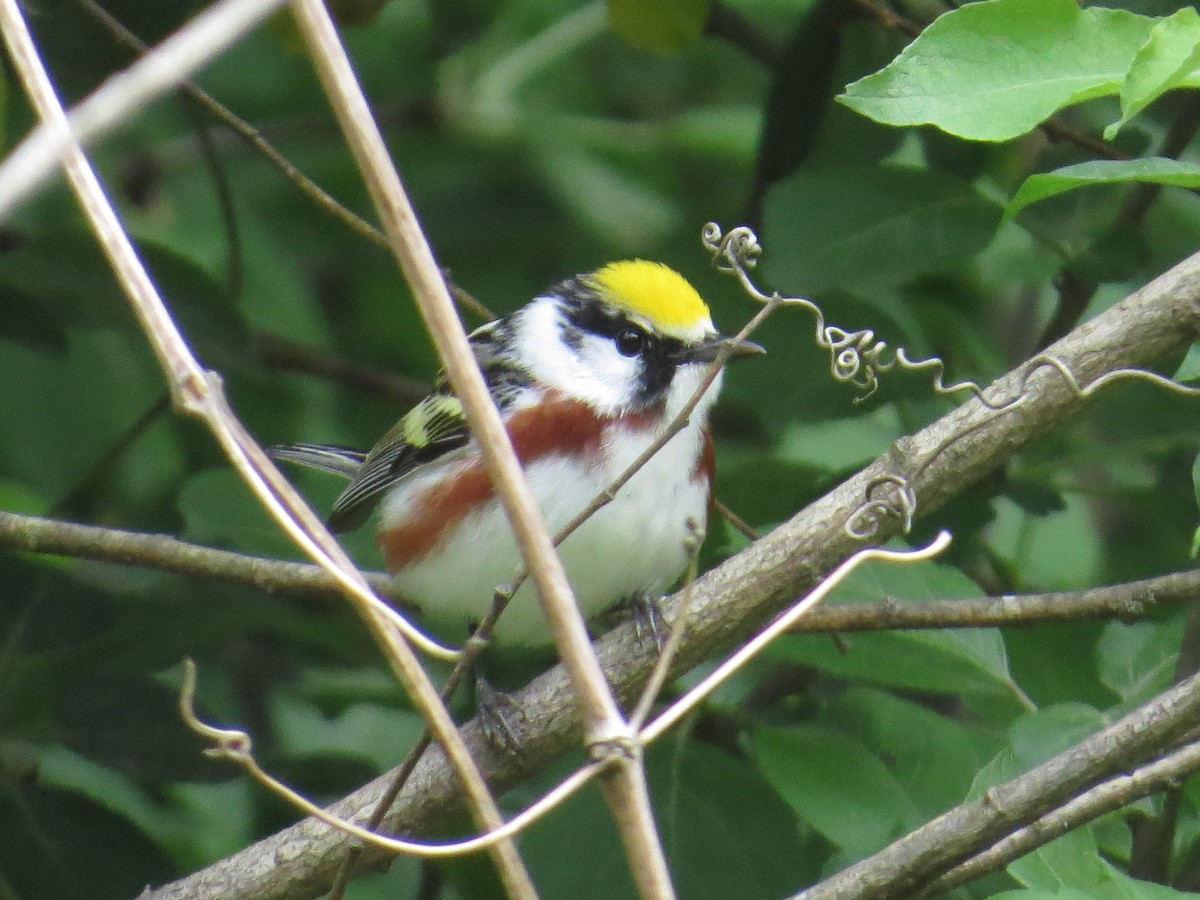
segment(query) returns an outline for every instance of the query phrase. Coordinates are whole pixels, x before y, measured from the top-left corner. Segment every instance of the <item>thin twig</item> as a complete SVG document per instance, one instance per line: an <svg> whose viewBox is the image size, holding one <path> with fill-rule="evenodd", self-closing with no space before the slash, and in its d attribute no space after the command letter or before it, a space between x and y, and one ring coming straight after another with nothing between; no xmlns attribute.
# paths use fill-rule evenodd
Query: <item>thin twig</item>
<svg viewBox="0 0 1200 900"><path fill-rule="evenodd" d="M501 815L449 714L407 642L401 636L401 627L420 640L424 637L377 598L329 532L284 479L227 406L215 375L200 368L158 295L72 132L66 115L50 83L16 0L0 0L0 24L7 47L28 93L53 141L65 146L64 163L69 180L166 373L175 403L180 409L204 419L236 467L283 528L344 584L396 675L442 744L481 823L489 828L503 822ZM160 50L141 61L161 65ZM531 886L515 896L536 897ZM514 891L521 882L513 878Z"/></svg>
<svg viewBox="0 0 1200 900"><path fill-rule="evenodd" d="M699 554L705 535L692 520L688 519L689 537L687 543L688 565L682 590L682 599L667 639L664 644L658 660L630 717L630 723L633 728L640 731L654 703L668 679L672 663L682 641L686 627L687 613L692 597L692 589L699 572Z"/></svg>
<svg viewBox="0 0 1200 900"><path fill-rule="evenodd" d="M52 515L59 515L66 511L71 511L107 477L118 460L151 426L170 410L171 399L169 394L163 393L125 430L76 482L70 490L55 502L51 509Z"/></svg>
<svg viewBox="0 0 1200 900"><path fill-rule="evenodd" d="M58 555L153 569L181 576L201 578L298 598L334 599L342 594L341 584L323 566L260 557L202 546L165 535L126 531L0 511L0 546L33 553ZM379 593L387 595L392 589L390 577L383 573L365 573L368 580Z"/></svg>
<svg viewBox="0 0 1200 900"><path fill-rule="evenodd" d="M179 711L185 724L210 744L203 752L210 757L224 759L238 764L256 781L307 814L315 817L355 838L394 853L403 853L430 859L453 858L492 849L505 843L567 799L595 775L600 767L592 765L578 770L513 819L476 837L439 843L410 840L385 836L325 810L263 769L254 756L250 735L242 730L215 727L199 719L195 712L196 669L193 659L184 659L184 677L179 696ZM516 896L536 896L536 894L521 894Z"/></svg>
<svg viewBox="0 0 1200 900"><path fill-rule="evenodd" d="M712 37L718 38L741 50L767 68L774 68L778 63L781 56L781 45L775 37L761 28L738 9L734 9L721 0L715 0L710 4L708 19L705 24L705 33Z"/></svg>
<svg viewBox="0 0 1200 900"><path fill-rule="evenodd" d="M16 205L36 191L58 168L74 145L82 145L127 120L129 114L177 85L191 73L219 54L282 5L285 0L218 0L163 42L156 53L149 55L107 81L71 112L70 129L53 127L45 123L34 130L0 163L0 219L7 218Z"/></svg>
<svg viewBox="0 0 1200 900"><path fill-rule="evenodd" d="M258 331L253 336L266 364L282 369L310 374L401 402L414 403L426 397L432 389L432 384L423 380L394 374L357 363L324 350L296 342L270 332Z"/></svg>
<svg viewBox="0 0 1200 900"><path fill-rule="evenodd" d="M382 231L340 203L300 170L262 136L259 131L219 101L190 81L183 81L178 90L227 127L253 150L259 154L318 207L364 238L385 250L389 249L388 238ZM151 48L94 0L77 0L83 9L109 30L116 40L138 53L147 53ZM496 318L495 314L472 295L460 289L452 288L455 299L460 306L482 321L489 321Z"/></svg>
<svg viewBox="0 0 1200 900"><path fill-rule="evenodd" d="M793 634L814 633L996 627L1106 619L1130 622L1139 620L1166 606L1192 602L1200 595L1200 570L1194 569L1138 581L1084 590L971 599L944 599L911 604L890 599L829 605L814 610L793 626ZM0 511L0 546L31 553L58 555L154 569L182 576L207 579L302 599L331 599L340 595L340 584L320 566L260 557L206 547L165 535L134 532ZM417 607L394 594L390 575L368 571L365 575L377 593L416 611Z"/></svg>
<svg viewBox="0 0 1200 900"><path fill-rule="evenodd" d="M962 863L930 883L922 892L922 896L939 896L1004 867L1009 863L1071 831L1142 798L1175 787L1200 770L1200 743L1192 743L1158 760L1097 785Z"/></svg>
<svg viewBox="0 0 1200 900"><path fill-rule="evenodd" d="M756 541L761 537L760 533L718 498L714 497L712 505L714 511L727 521L727 522L751 541Z"/></svg>
<svg viewBox="0 0 1200 900"><path fill-rule="evenodd" d="M320 0L293 0L292 8L318 72L391 241L393 251L410 284L480 450L482 460L506 512L522 556L534 580L543 611L580 702L590 752L606 752L616 764L608 769L602 783L614 812L639 890L647 897L673 897L665 859L641 778L639 761L623 752L632 737L601 669L565 573L450 298L447 288L366 102L329 14ZM510 891L533 891L515 848L506 843L497 845L495 857ZM501 865L500 854L510 858Z"/></svg>
<svg viewBox="0 0 1200 900"><path fill-rule="evenodd" d="M194 127L203 160L211 173L219 210L225 229L227 246L226 257L226 289L230 300L236 300L241 296L244 285L244 258L234 196L225 167L216 147L209 122L205 117L199 104L192 101L181 88L184 111Z"/></svg>

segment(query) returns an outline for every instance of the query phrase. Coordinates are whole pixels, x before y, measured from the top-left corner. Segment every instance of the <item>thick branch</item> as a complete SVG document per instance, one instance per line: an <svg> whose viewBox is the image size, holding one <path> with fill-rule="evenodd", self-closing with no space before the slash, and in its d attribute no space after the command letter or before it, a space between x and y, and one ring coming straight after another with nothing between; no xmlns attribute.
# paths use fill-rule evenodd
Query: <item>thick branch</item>
<svg viewBox="0 0 1200 900"><path fill-rule="evenodd" d="M999 413L972 399L917 434L898 443L888 454L695 583L686 637L674 670L682 673L711 654L735 645L860 546L842 528L873 482L885 473L910 472L920 515L927 516L960 491L986 475L1030 440L1055 428L1085 404L1054 372L1044 369L1029 379L1027 399L1015 408ZM1187 347L1200 329L1200 258L1197 254L1056 343L1049 351L1067 363L1083 385L1112 369L1143 365ZM312 821L304 821L183 880L147 895L155 900L204 897L258 898L315 896L331 881L347 839ZM498 758L470 723L464 731L483 768L497 787L511 786L543 768L578 741L573 695L564 672L559 667L542 675L515 696L525 718L517 736L523 748L521 758ZM427 752L385 823L390 831L422 832L459 809L454 782L439 751ZM638 641L632 627L622 626L598 641L597 651L613 686L625 699L636 695L654 662L654 652ZM337 810L350 815L373 806L391 779L387 774L339 802ZM1023 373L1015 370L995 384L995 396L1011 396L1019 390ZM885 541L898 531L895 521L884 522L876 539ZM677 602L674 597L663 606L669 625ZM359 863L365 867L373 861L368 852Z"/></svg>

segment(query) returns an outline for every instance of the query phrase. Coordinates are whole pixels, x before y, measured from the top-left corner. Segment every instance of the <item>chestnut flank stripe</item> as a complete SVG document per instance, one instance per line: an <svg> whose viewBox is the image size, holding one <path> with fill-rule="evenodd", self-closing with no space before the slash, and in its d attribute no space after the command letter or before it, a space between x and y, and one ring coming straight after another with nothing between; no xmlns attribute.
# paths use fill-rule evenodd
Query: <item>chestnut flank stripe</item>
<svg viewBox="0 0 1200 900"><path fill-rule="evenodd" d="M494 492L490 478L479 456L475 455L451 471L454 476L428 488L412 501L413 514L397 527L381 531L377 539L389 570L394 573L420 560L436 549L448 532L462 521L472 510L493 498ZM517 456L524 468L540 458L553 454L576 455L594 459L599 452L602 428L611 422L600 417L583 402L551 394L538 405L518 411L505 423ZM659 418L662 410L653 409L624 418L625 422L636 427L650 427Z"/></svg>

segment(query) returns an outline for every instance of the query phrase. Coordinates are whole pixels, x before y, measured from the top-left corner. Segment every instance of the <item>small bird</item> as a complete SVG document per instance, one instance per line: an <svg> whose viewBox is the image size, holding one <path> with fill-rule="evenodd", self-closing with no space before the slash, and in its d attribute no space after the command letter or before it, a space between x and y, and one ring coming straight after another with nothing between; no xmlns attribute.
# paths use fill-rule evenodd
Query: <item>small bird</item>
<svg viewBox="0 0 1200 900"><path fill-rule="evenodd" d="M563 281L512 314L474 330L470 342L551 534L561 529L633 462L664 430L699 387L709 365L725 347L734 358L764 352L757 344L724 337L714 329L707 305L686 278L661 263L629 259ZM419 605L434 630L458 640L487 613L496 587L512 582L521 565L520 553L457 399L443 378L433 393L410 410L369 452L315 443L273 448L275 457L351 478L327 519L335 533L356 529L379 507L378 543L399 592ZM601 508L558 548L583 615L589 618L625 600L662 595L680 576L688 561L689 520L704 529L712 496L715 457L706 418L722 384L718 373L681 430ZM492 640L506 647L543 646L551 639L530 583L523 584L499 620Z"/></svg>

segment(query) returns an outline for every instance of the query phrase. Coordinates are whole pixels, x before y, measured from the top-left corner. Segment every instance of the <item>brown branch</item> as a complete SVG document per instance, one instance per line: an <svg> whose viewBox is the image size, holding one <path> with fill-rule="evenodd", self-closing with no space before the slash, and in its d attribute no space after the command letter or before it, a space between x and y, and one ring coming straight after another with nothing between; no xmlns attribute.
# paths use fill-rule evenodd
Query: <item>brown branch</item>
<svg viewBox="0 0 1200 900"><path fill-rule="evenodd" d="M259 557L206 547L165 535L125 531L0 511L0 546L32 553L58 555L158 570L186 577L195 577L302 599L333 599L343 594L339 582L318 565ZM396 603L400 602L391 591L390 579L382 573L369 573L367 577L373 588Z"/></svg>
<svg viewBox="0 0 1200 900"><path fill-rule="evenodd" d="M920 629L998 627L1099 619L1115 619L1127 622L1142 618L1160 605L1187 603L1200 599L1200 570L1188 570L1145 580L1085 590L997 597L980 600L937 600L925 602L903 602L888 600L876 603L847 603L823 606L797 624L794 633L847 632L870 630L916 630Z"/></svg>
<svg viewBox="0 0 1200 900"><path fill-rule="evenodd" d="M258 331L253 335L265 363L276 368L309 374L337 382L352 388L369 392L385 398L407 403L415 403L427 396L432 388L431 384L422 380L385 372L373 367L362 365L324 350L296 342L270 332Z"/></svg>
<svg viewBox="0 0 1200 900"><path fill-rule="evenodd" d="M1200 769L1200 744L1192 743L1166 757L1100 784L1022 828L933 881L921 892L925 896L939 896L969 882L1002 868L1012 861L1060 837L1065 833L1147 796L1172 788Z"/></svg>
<svg viewBox="0 0 1200 900"><path fill-rule="evenodd" d="M1068 831L1086 824L1149 795L1176 788L1190 776L1200 769L1200 744L1192 743L1159 760L1100 784L1029 825L1014 832L1006 838L951 870L928 885L923 896L938 896L1006 866L1010 862L1060 837Z"/></svg>
<svg viewBox="0 0 1200 900"><path fill-rule="evenodd" d="M1062 809L1120 772L1138 764L1191 729L1200 715L1200 676L1193 676L1111 725L1023 775L988 790L980 800L954 808L881 851L796 896L796 900L850 900L856 898L887 900L913 896L936 876L1047 815L1062 813ZM1117 796L1136 794L1138 789L1120 778ZM1187 766L1200 765L1200 759L1186 758Z"/></svg>
<svg viewBox="0 0 1200 900"><path fill-rule="evenodd" d="M711 3L708 20L705 25L705 33L711 37L718 38L735 47L767 68L773 68L777 65L781 55L781 47L779 42L739 11L718 0Z"/></svg>
<svg viewBox="0 0 1200 900"><path fill-rule="evenodd" d="M1183 798L1183 786L1180 781L1168 786L1160 810L1156 815L1137 817L1131 821L1132 843L1130 856L1129 873L1132 877L1167 884ZM1173 681L1180 682L1200 670L1200 604L1192 604L1188 614Z"/></svg>
<svg viewBox="0 0 1200 900"><path fill-rule="evenodd" d="M673 671L678 674L756 632L762 624L861 546L842 529L878 477L898 469L918 470L911 485L918 500L917 515L928 516L969 485L979 481L1030 440L1057 428L1085 404L1052 370L1043 369L1030 378L1025 401L999 414L973 399L899 444L896 448L767 535L695 582L685 639ZM1106 371L1143 365L1186 348L1200 330L1200 253L1092 320L1051 348L1086 385ZM308 819L180 881L147 894L147 900L159 900L221 896L230 900L314 897L331 882L348 844L346 838ZM489 747L474 721L463 728L469 744L493 785L503 790L542 770L580 740L574 698L566 674L559 667L542 675L512 697L523 717L515 730L521 757L502 757ZM426 831L460 809L455 783L439 751L427 751L383 825L390 833ZM638 640L632 625L621 625L595 645L611 684L624 699L636 696L655 661L656 651ZM385 775L336 804L336 809L349 816L374 807L393 776ZM993 396L1011 396L1025 378L1020 367L996 383ZM899 524L890 519L882 523L876 538L883 542L896 534ZM664 616L670 624L679 598L664 602ZM380 857L369 850L359 858L359 867L368 867Z"/></svg>
<svg viewBox="0 0 1200 900"><path fill-rule="evenodd" d="M1200 598L1200 570L1190 570L1145 580L1089 590L965 600L938 600L918 603L889 600L829 605L814 610L793 629L793 633L816 633L1011 626L1096 619L1138 620L1163 606L1191 602ZM127 531L0 511L0 547L40 554L57 555L152 569L186 577L200 578L302 599L332 599L339 595L338 582L317 565L266 558L202 546L164 535ZM419 609L394 593L389 576L379 573L365 573L374 590L409 609Z"/></svg>

